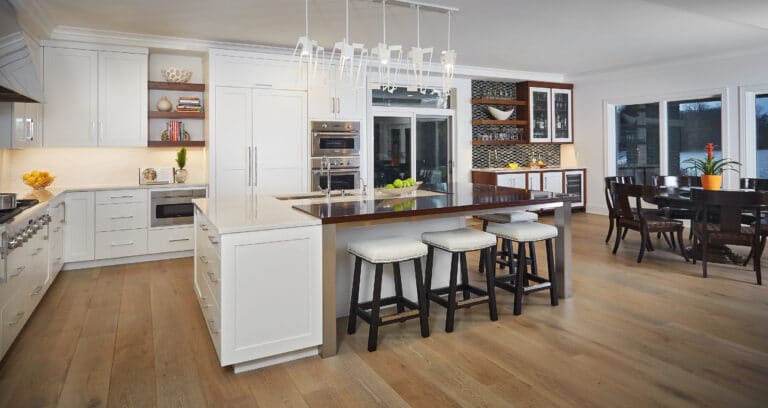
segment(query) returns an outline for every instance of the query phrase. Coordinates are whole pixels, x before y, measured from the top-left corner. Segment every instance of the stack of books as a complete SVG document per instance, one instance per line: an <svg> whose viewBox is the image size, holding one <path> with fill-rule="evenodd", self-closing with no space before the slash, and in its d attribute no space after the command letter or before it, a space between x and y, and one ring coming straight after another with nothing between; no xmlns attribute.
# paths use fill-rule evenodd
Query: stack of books
<svg viewBox="0 0 768 408"><path fill-rule="evenodd" d="M177 112L202 112L202 106L201 101L199 97L178 97Z"/></svg>
<svg viewBox="0 0 768 408"><path fill-rule="evenodd" d="M184 123L180 121L170 121L166 123L166 132L164 132L163 137L167 132L167 140L164 136L163 140L172 141L179 141L186 140L184 127Z"/></svg>

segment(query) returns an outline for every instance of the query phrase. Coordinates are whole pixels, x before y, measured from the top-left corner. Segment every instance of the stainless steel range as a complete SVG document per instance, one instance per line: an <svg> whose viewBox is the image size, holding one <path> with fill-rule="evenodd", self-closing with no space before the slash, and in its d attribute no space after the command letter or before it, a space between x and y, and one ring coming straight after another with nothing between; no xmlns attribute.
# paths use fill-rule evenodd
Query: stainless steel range
<svg viewBox="0 0 768 408"><path fill-rule="evenodd" d="M26 257L38 254L33 251L21 251L21 249L32 243L47 239L48 235L48 225L51 219L49 215L42 210L28 211L29 208L33 207L37 204L37 200L19 200L18 206L14 211L12 216L0 224L0 261L0 284L5 284L10 279L16 278L25 272L25 267L16 265L24 265L23 259L17 259L17 257Z"/></svg>
<svg viewBox="0 0 768 408"><path fill-rule="evenodd" d="M360 188L360 123L351 121L312 121L311 125L312 133L312 156L310 160L311 176L311 191L319 191L328 188L328 180L330 176L330 190L348 190ZM327 164L331 168L323 167Z"/></svg>

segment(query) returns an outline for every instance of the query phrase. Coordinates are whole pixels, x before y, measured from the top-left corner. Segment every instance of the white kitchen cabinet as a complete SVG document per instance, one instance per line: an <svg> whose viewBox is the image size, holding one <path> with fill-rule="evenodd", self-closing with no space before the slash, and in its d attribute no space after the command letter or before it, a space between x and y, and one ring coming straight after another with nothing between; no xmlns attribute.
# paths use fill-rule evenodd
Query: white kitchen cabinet
<svg viewBox="0 0 768 408"><path fill-rule="evenodd" d="M526 175L523 173L509 173L505 174L497 174L497 186L510 187L524 189L526 188Z"/></svg>
<svg viewBox="0 0 768 408"><path fill-rule="evenodd" d="M148 222L148 211L146 202L140 202L136 203L106 204L97 204L95 210L95 232L101 232L135 229L146 229Z"/></svg>
<svg viewBox="0 0 768 408"><path fill-rule="evenodd" d="M134 229L126 230L99 232L95 232L95 238L94 259L108 259L125 257L143 255L147 254L147 229Z"/></svg>
<svg viewBox="0 0 768 408"><path fill-rule="evenodd" d="M148 80L148 55L119 52L100 51L98 57L98 146L146 147L148 127L147 120L148 89L146 85Z"/></svg>
<svg viewBox="0 0 768 408"><path fill-rule="evenodd" d="M49 135L44 141L45 147L122 146L146 146L147 134L147 80L148 54L53 47L44 47L44 85L45 91L44 124L45 134Z"/></svg>
<svg viewBox="0 0 768 408"><path fill-rule="evenodd" d="M48 286L55 279L62 267L64 262L64 234L65 212L65 200L56 200L59 202L52 202L49 207L48 214L51 218L48 231L50 248L49 253L49 265L48 269L49 279Z"/></svg>
<svg viewBox="0 0 768 408"><path fill-rule="evenodd" d="M158 229L150 229L148 232L148 253L159 253L194 250L193 226L183 226L179 227Z"/></svg>
<svg viewBox="0 0 768 408"><path fill-rule="evenodd" d="M361 121L364 116L366 103L365 102L365 89L359 89L347 83L343 83L330 81L324 78L318 78L310 82L309 95L309 117L313 120L348 120Z"/></svg>
<svg viewBox="0 0 768 408"><path fill-rule="evenodd" d="M64 244L64 262L70 262L89 261L94 260L95 217L94 192L72 192L66 194L65 203Z"/></svg>
<svg viewBox="0 0 768 408"><path fill-rule="evenodd" d="M0 103L0 148L19 148L42 147L42 138L41 105L36 103L17 103Z"/></svg>
<svg viewBox="0 0 768 408"><path fill-rule="evenodd" d="M44 86L45 94L44 117L44 132L48 137L44 144L46 147L69 146L97 146L98 96L98 51L49 47L44 47Z"/></svg>
<svg viewBox="0 0 768 408"><path fill-rule="evenodd" d="M527 189L530 190L541 191L541 172L530 172L525 175L527 175Z"/></svg>
<svg viewBox="0 0 768 408"><path fill-rule="evenodd" d="M297 90L307 91L307 69L306 64L299 65L289 59L279 59L272 55L242 52L237 52L226 50L211 50L211 73L212 81L218 86L225 86L270 89Z"/></svg>
<svg viewBox="0 0 768 408"><path fill-rule="evenodd" d="M216 182L212 193L217 197L246 197L256 193L290 193L308 190L308 142L306 104L306 92L300 91L222 87L216 87L215 126L215 161L214 178Z"/></svg>
<svg viewBox="0 0 768 408"><path fill-rule="evenodd" d="M542 191L545 191L557 193L563 193L563 171L552 171L550 172L542 172Z"/></svg>

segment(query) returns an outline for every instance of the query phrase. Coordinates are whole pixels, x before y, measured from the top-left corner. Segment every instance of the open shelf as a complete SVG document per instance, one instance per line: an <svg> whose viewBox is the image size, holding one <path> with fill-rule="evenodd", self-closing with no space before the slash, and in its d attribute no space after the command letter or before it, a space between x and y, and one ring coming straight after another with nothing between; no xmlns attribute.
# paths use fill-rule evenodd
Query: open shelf
<svg viewBox="0 0 768 408"><path fill-rule="evenodd" d="M479 99L472 99L471 103L475 105L507 105L526 106L528 101L521 100L503 99L499 99L481 98Z"/></svg>
<svg viewBox="0 0 768 408"><path fill-rule="evenodd" d="M205 92L205 84L183 83L164 82L152 81L148 81L148 89L161 90L186 91L195 92Z"/></svg>
<svg viewBox="0 0 768 408"><path fill-rule="evenodd" d="M487 119L489 120L483 119L472 119L472 125L514 125L525 126L529 123L525 120L497 120Z"/></svg>
<svg viewBox="0 0 768 408"><path fill-rule="evenodd" d="M167 112L153 111L149 111L149 118L179 119L205 119L205 112Z"/></svg>
<svg viewBox="0 0 768 408"><path fill-rule="evenodd" d="M503 146L508 145L527 144L528 142L524 140L489 140L485 141L481 140L473 140L471 145L484 145Z"/></svg>
<svg viewBox="0 0 768 408"><path fill-rule="evenodd" d="M199 141L195 140L187 141L166 141L148 140L148 147L205 147L205 141Z"/></svg>

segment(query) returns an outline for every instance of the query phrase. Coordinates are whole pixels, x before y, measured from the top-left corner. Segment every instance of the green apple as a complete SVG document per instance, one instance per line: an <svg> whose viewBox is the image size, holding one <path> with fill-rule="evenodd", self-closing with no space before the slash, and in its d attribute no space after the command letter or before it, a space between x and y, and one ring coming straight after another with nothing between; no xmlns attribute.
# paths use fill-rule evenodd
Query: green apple
<svg viewBox="0 0 768 408"><path fill-rule="evenodd" d="M399 179L395 179L393 183L394 188L400 188L404 187L404 183L403 180Z"/></svg>
<svg viewBox="0 0 768 408"><path fill-rule="evenodd" d="M384 187L387 189L393 189L395 188L393 184L388 184Z"/></svg>
<svg viewBox="0 0 768 408"><path fill-rule="evenodd" d="M406 180L409 186L414 186L416 185L416 181L411 177L410 177Z"/></svg>

